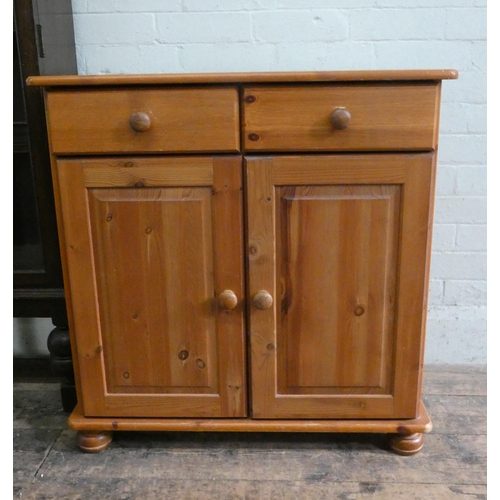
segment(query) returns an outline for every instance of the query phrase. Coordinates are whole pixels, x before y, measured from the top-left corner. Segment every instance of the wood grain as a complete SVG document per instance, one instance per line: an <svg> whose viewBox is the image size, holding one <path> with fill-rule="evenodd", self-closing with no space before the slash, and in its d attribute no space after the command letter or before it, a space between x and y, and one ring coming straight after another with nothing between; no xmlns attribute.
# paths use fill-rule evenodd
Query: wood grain
<svg viewBox="0 0 500 500"><path fill-rule="evenodd" d="M409 434L415 432L429 433L432 429L432 423L423 404L422 403L417 418L400 420L396 419L369 419L357 420L353 419L345 420L341 419L319 420L310 419L306 420L294 419L290 420L276 419L202 419L120 418L94 418L84 416L79 404L70 416L68 421L71 429L78 430L101 431L174 431L207 432L217 431L230 432L289 432L328 433L394 433L403 432Z"/></svg>
<svg viewBox="0 0 500 500"><path fill-rule="evenodd" d="M416 415L419 395L418 372L422 361L421 342L424 326L423 319L430 213L430 193L434 164L434 155L285 156L266 158L247 158L249 260L250 290L279 288L279 305L267 312L251 308L253 417L263 418L364 418L375 415L379 418L412 418ZM304 171L309 173L310 185L305 184Z"/></svg>
<svg viewBox="0 0 500 500"><path fill-rule="evenodd" d="M276 185L328 185L334 173L337 184L372 184L376 183L389 184L402 184L405 180L405 173L401 166L401 156L390 154L375 154L368 156L360 154L350 154L341 156L332 166L332 156L299 155L275 157L272 175L272 182ZM411 154L406 156L408 158L412 158ZM358 167L363 163L363 168Z"/></svg>
<svg viewBox="0 0 500 500"><path fill-rule="evenodd" d="M222 414L229 417L242 417L248 415L247 407L249 388L248 389L246 360L247 344L245 323L246 312L244 264L242 172L242 157L214 157L213 162L214 175L213 186L213 238L215 261L215 288L214 297L226 289L233 290L239 302L233 310L227 310L217 307L216 316L217 334L219 349L219 371Z"/></svg>
<svg viewBox="0 0 500 500"><path fill-rule="evenodd" d="M277 189L277 196L280 201L277 223L280 242L278 252L278 274L281 285L281 306L278 311L278 389L280 394L389 394L392 386L395 305L397 257L399 242L399 213L401 209L401 190L399 185L343 185L339 186L315 186L281 187Z"/></svg>
<svg viewBox="0 0 500 500"><path fill-rule="evenodd" d="M58 225L63 231L64 236L62 252L65 271L65 290L69 297L70 324L73 355L76 363L79 401L89 414L99 414L100 404L95 400L94 395L106 393L105 381L102 375L101 342L99 326L99 318L96 301L96 287L92 249L90 240L89 213L82 166L77 163L66 164L57 160L53 166L60 195Z"/></svg>
<svg viewBox="0 0 500 500"><path fill-rule="evenodd" d="M414 84L393 84L374 83L368 85L342 84L279 87L273 86L246 87L244 93L244 127L242 132L245 150L253 151L354 151L405 150L432 150L436 148L436 124L434 119L438 100L439 88L438 83ZM347 129L336 130L329 121L335 108L345 108L351 118Z"/></svg>
<svg viewBox="0 0 500 500"><path fill-rule="evenodd" d="M112 75L34 78L28 83L46 86L46 100L72 340L80 405L69 421L76 430L99 432L117 430L196 430L239 431L382 432L403 436L430 431L430 419L420 405L436 156L439 125L439 96L442 79L458 77L453 70L334 72L179 75ZM241 147L245 150L245 180L242 184L242 157L234 155L204 156L177 153L236 152ZM395 447L420 449L420 440ZM334 109L341 110L339 122L329 120ZM261 156L260 151L297 154Z"/></svg>
<svg viewBox="0 0 500 500"><path fill-rule="evenodd" d="M124 496L134 494L144 500L155 500L160 497L167 491L177 499L204 500L208 498L258 498L286 500L306 499L329 500L348 495L349 500L383 499L400 500L420 500L424 498L431 500L468 500L473 499L484 500L491 489L484 484L458 484L444 481L443 483L429 482L411 483L410 479L395 484L388 478L381 481L375 478L370 481L353 479L349 481L339 481L334 479L341 466L328 473L328 480L322 480L329 466L315 463L310 474L304 474L304 479L280 479L228 479L224 477L187 479L183 478L154 476L138 477L130 487L128 477L124 475L125 479L113 477L92 477L93 488L106 496L117 495ZM69 498L84 487L89 477L83 477L77 483L77 487L58 478L45 485L28 486L23 491L34 491L22 496L28 500L38 500L40 490L49 498L61 497ZM300 470L300 457L285 461L273 460L273 466L288 467L292 470ZM374 468L373 457L369 460L363 461L363 466L356 467L356 472L368 468ZM256 472L255 477L266 467L262 466ZM163 464L162 460L154 456L154 461ZM192 458L188 457L184 462L191 462ZM198 460L203 463L202 457L196 456ZM91 496L86 496L84 500L91 500ZM155 462L155 470L160 469ZM459 472L454 469L454 477ZM404 469L402 464L399 469Z"/></svg>
<svg viewBox="0 0 500 500"><path fill-rule="evenodd" d="M165 490L175 498L204 500L208 498L317 499L348 498L352 500L380 499L403 500L483 500L496 489L487 476L487 397L469 397L486 387L486 365L425 365L426 406L435 427L426 435L424 449L413 458L400 457L387 451L385 436L374 434L305 433L295 432L209 432L195 425L200 419L190 421L191 430L187 432L161 432L159 420L168 424L173 419L152 419L159 432L135 431L116 432L108 450L91 456L81 453L75 443L76 431L67 428L67 417L61 408L58 383L23 383L15 380L13 386L13 485L15 497L37 500L41 498L80 498L84 500L95 498L140 498L145 500L163 498ZM125 425L131 419L118 419L116 423ZM104 419L107 426L115 419ZM287 421L295 425L306 421ZM234 427L240 419L231 419Z"/></svg>
<svg viewBox="0 0 500 500"><path fill-rule="evenodd" d="M481 365L462 365L458 364L450 365L444 365L426 364L423 373L423 392L427 395L438 395L461 394L467 396L487 396L487 382L486 377L487 371L485 367Z"/></svg>
<svg viewBox="0 0 500 500"><path fill-rule="evenodd" d="M247 206L247 230L248 284L249 296L253 297L263 289L275 300L270 308L262 310L252 305L249 309L249 327L252 400L252 417L269 417L273 412L276 382L276 332L275 328L276 322L277 290L275 269L276 265L275 204L274 186L272 180L272 161L264 159L246 158Z"/></svg>
<svg viewBox="0 0 500 500"><path fill-rule="evenodd" d="M77 443L80 449L85 452L90 453L97 453L107 448L110 444L112 440L112 433L108 431L92 432L94 431L79 431L77 435Z"/></svg>
<svg viewBox="0 0 500 500"><path fill-rule="evenodd" d="M58 176L62 192L63 222L66 228L68 263L72 296L80 299L72 302L77 310L74 326L82 375L84 406L87 415L162 416L243 416L246 411L243 323L243 311L241 307L221 316L216 307L217 288L231 286L242 296L241 199L241 179L240 158L200 159L195 167L213 174L212 186L200 187L197 181L183 187L159 187L130 188L124 178L121 187L111 170L122 168L119 160L66 160L57 162ZM114 178L114 187L97 187L93 176L89 187L85 182L85 170L92 172L109 170L104 178ZM134 158L129 170L138 169L148 186L156 178L157 168L148 176L149 159ZM221 252L226 238L233 242L233 250ZM166 173L176 162L175 158L164 160Z"/></svg>
<svg viewBox="0 0 500 500"><path fill-rule="evenodd" d="M215 318L212 309L214 263L212 225L206 223L212 219L212 188L93 188L88 190L94 259L101 320L101 331L108 393L199 393L216 394L218 386Z"/></svg>
<svg viewBox="0 0 500 500"><path fill-rule="evenodd" d="M127 90L97 89L90 91L75 90L46 92L46 100L48 109L47 118L53 153L69 154L169 152L239 151L238 99L236 88L223 88L171 89L160 88ZM134 112L148 115L151 123L147 131L136 132L131 128L129 121Z"/></svg>
<svg viewBox="0 0 500 500"><path fill-rule="evenodd" d="M397 330L407 332L399 340L399 346L395 353L395 361L396 373L401 373L395 377L394 393L399 400L398 411L407 416L413 415L417 408L421 397L422 369L423 368L430 266L430 254L432 231L436 166L436 155L431 155L416 156L413 166L406 164L407 178L404 188L404 205L401 215L402 230L401 235L401 251L399 257L399 293L397 323Z"/></svg>
<svg viewBox="0 0 500 500"><path fill-rule="evenodd" d="M77 340L75 332L75 316L72 298L68 290L70 290L69 265L66 249L66 237L64 229L63 214L62 197L58 172L58 164L57 157L51 153L50 158L50 164L57 224L57 228L62 271L69 333L71 350L71 354L75 383L77 401L83 401L81 377L79 366ZM49 148L50 146L50 134L49 136Z"/></svg>
<svg viewBox="0 0 500 500"><path fill-rule="evenodd" d="M27 79L27 85L47 86L142 85L216 83L288 82L315 82L330 81L334 82L351 81L386 81L431 80L454 79L458 78L458 71L453 69L419 69L417 70L372 70L338 71L280 72L225 73L171 74L103 75L81 75L33 76Z"/></svg>
<svg viewBox="0 0 500 500"><path fill-rule="evenodd" d="M193 186L213 186L213 173L212 162L211 158L174 157L139 157L129 156L124 159L120 158L107 157L96 159L84 165L84 174L85 184L88 188L99 187L105 188L120 187L155 187L168 186L173 187L186 185Z"/></svg>

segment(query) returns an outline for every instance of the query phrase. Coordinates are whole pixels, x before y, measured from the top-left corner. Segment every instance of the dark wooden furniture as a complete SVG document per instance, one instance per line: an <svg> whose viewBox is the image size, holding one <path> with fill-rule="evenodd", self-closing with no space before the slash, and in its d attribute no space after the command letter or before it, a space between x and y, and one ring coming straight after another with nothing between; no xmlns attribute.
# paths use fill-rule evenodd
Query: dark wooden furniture
<svg viewBox="0 0 500 500"><path fill-rule="evenodd" d="M50 317L55 327L48 337L48 345L53 371L62 377L61 393L64 410L70 411L75 407L76 401L68 328L57 232L43 96L40 89L26 86L25 81L28 76L47 74L76 73L76 60L74 46L71 1L59 1L56 5L28 0L14 0L13 58L14 94L13 194L14 212L13 257L13 317Z"/></svg>
<svg viewBox="0 0 500 500"><path fill-rule="evenodd" d="M30 78L30 84L45 87L50 142L79 402L68 423L78 431L78 444L84 451L98 451L108 446L113 430L214 430L239 431L378 432L390 434L393 450L404 455L418 453L432 424L421 401L421 388L437 146L441 80L458 77L453 70L309 73L127 76Z"/></svg>

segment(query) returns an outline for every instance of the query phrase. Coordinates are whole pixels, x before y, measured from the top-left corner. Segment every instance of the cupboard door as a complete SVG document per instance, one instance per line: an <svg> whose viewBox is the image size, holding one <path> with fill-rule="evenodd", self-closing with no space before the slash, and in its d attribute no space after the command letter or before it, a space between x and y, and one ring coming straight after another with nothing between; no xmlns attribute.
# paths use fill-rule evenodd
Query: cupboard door
<svg viewBox="0 0 500 500"><path fill-rule="evenodd" d="M287 156L246 159L248 188L248 240L252 402L253 418L413 418L417 415L424 337L428 268L435 162L433 154L405 155Z"/></svg>
<svg viewBox="0 0 500 500"><path fill-rule="evenodd" d="M138 158L76 160L60 159L56 165L64 230L68 283L70 289L73 338L75 342L85 416L176 417L233 417L246 415L245 347L244 342L241 171L241 157L209 158Z"/></svg>

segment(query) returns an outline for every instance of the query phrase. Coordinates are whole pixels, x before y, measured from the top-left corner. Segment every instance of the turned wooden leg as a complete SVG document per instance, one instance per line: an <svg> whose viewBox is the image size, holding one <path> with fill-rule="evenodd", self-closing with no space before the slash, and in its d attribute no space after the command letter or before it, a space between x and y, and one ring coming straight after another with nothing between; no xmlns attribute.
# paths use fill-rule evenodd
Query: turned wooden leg
<svg viewBox="0 0 500 500"><path fill-rule="evenodd" d="M113 433L110 431L78 431L77 436L77 444L82 451L90 453L96 453L101 451L107 448L111 442Z"/></svg>
<svg viewBox="0 0 500 500"><path fill-rule="evenodd" d="M61 398L64 412L70 413L74 408L77 402L70 342L69 332L67 327L62 327L58 326L49 333L47 341L47 345L50 355L50 360L52 371L57 375L61 377Z"/></svg>
<svg viewBox="0 0 500 500"><path fill-rule="evenodd" d="M415 455L422 449L423 445L423 433L414 433L409 435L401 434L391 435L390 440L390 448L396 453L400 455L406 456Z"/></svg>

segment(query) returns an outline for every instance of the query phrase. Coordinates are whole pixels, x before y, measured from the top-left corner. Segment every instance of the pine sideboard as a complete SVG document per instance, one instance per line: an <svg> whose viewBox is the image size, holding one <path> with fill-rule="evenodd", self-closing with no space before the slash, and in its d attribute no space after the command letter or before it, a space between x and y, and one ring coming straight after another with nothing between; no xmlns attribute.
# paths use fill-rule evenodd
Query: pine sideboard
<svg viewBox="0 0 500 500"><path fill-rule="evenodd" d="M114 431L204 431L355 432L388 434L390 446L397 454L413 455L423 447L423 436L432 426L421 397L434 193L442 80L458 78L455 70L70 76L29 78L28 84L43 87L78 401L69 421L82 451L97 452L109 446Z"/></svg>

